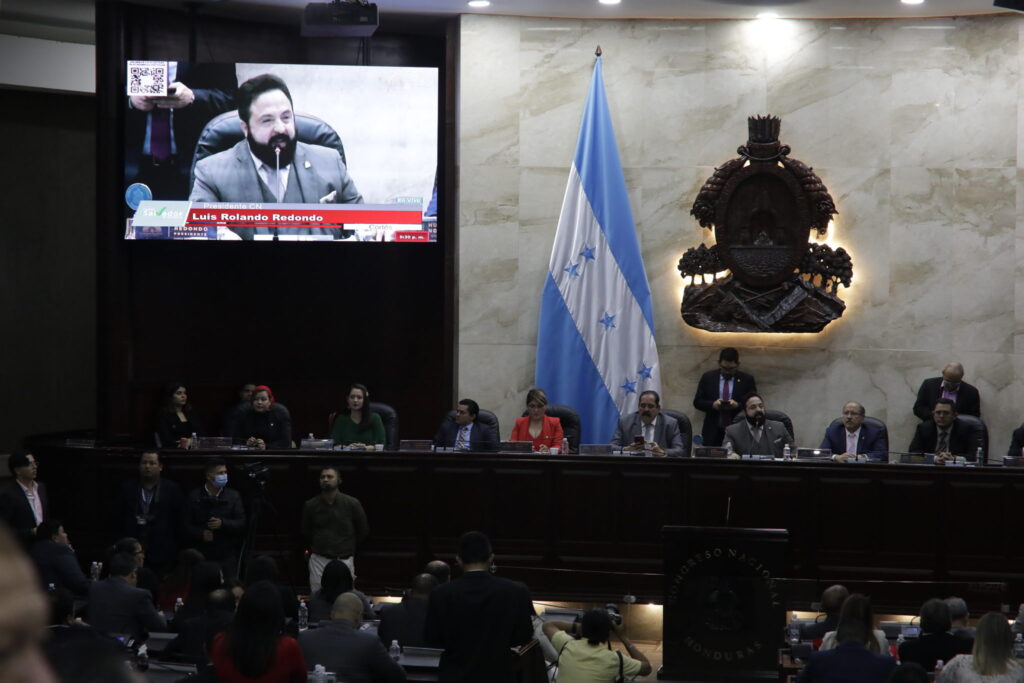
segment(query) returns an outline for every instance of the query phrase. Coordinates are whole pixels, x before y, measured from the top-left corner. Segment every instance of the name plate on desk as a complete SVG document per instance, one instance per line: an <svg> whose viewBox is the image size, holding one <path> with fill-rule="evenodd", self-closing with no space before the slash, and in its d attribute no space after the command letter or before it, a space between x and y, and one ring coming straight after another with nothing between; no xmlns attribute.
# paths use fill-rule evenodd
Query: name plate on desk
<svg viewBox="0 0 1024 683"><path fill-rule="evenodd" d="M796 455L798 459L815 459L830 458L832 453L830 449L804 448L796 448Z"/></svg>
<svg viewBox="0 0 1024 683"><path fill-rule="evenodd" d="M773 456L766 454L744 454L740 456L742 460L768 460L770 461L774 459Z"/></svg>
<svg viewBox="0 0 1024 683"><path fill-rule="evenodd" d="M213 436L198 436L196 440L197 441L196 448L199 449L210 449L214 450L219 449L230 449L232 445L232 441L231 437Z"/></svg>
<svg viewBox="0 0 1024 683"><path fill-rule="evenodd" d="M332 439L325 439L308 438L300 440L300 450L332 450L334 446L334 443Z"/></svg>
<svg viewBox="0 0 1024 683"><path fill-rule="evenodd" d="M1003 456L1002 463L1004 467L1024 467L1024 456Z"/></svg>
<svg viewBox="0 0 1024 683"><path fill-rule="evenodd" d="M899 457L899 463L904 464L934 464L934 454L914 453L901 453Z"/></svg>
<svg viewBox="0 0 1024 683"><path fill-rule="evenodd" d="M400 440L399 445L399 449L403 451L430 451L432 446L432 440Z"/></svg>
<svg viewBox="0 0 1024 683"><path fill-rule="evenodd" d="M580 455L612 455L612 446L609 444L580 444L579 451Z"/></svg>
<svg viewBox="0 0 1024 683"><path fill-rule="evenodd" d="M710 458L726 458L728 453L727 449L720 447L714 447L698 446L693 449L693 457Z"/></svg>
<svg viewBox="0 0 1024 683"><path fill-rule="evenodd" d="M499 443L499 451L505 453L533 453L532 441L503 441Z"/></svg>

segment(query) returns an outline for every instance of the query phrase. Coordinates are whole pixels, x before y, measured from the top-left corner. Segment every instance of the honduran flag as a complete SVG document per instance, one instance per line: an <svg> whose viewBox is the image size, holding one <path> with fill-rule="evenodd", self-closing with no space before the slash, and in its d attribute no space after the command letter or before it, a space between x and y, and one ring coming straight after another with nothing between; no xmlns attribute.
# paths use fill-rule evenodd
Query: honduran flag
<svg viewBox="0 0 1024 683"><path fill-rule="evenodd" d="M654 334L652 299L643 264L604 90L600 55L595 64L575 154L566 189L542 297L537 348L536 385L546 390L552 402L571 406L580 414L582 430L581 443L608 443L620 415L637 410L639 392L650 389L660 392L660 369Z"/></svg>

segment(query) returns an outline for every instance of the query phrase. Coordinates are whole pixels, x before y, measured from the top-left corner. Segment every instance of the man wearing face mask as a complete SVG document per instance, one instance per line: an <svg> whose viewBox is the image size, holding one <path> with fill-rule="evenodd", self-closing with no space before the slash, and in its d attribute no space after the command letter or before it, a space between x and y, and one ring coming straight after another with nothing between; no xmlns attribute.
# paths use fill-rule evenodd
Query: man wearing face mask
<svg viewBox="0 0 1024 683"><path fill-rule="evenodd" d="M245 138L229 149L200 160L195 166L194 179L189 201L202 202L315 204L320 203L362 203L363 199L349 175L340 153L332 148L298 142L291 92L282 79L269 73L250 78L239 87L236 99L241 128ZM276 228L234 228L245 239L253 239L253 234L324 234L340 237L341 230L321 228Z"/></svg>
<svg viewBox="0 0 1024 683"><path fill-rule="evenodd" d="M226 462L219 458L212 458L206 462L204 485L189 492L185 507L185 521L186 535L190 544L202 553L207 560L218 562L222 567L225 580L233 579L237 572L239 546L245 530L245 515L240 494L235 490L227 487L228 479Z"/></svg>
<svg viewBox="0 0 1024 683"><path fill-rule="evenodd" d="M745 419L733 424L726 428L723 446L729 448L738 455L767 455L778 458L782 457L784 446L793 443L792 437L781 422L765 419L766 411L763 397L753 392L745 397L743 405Z"/></svg>

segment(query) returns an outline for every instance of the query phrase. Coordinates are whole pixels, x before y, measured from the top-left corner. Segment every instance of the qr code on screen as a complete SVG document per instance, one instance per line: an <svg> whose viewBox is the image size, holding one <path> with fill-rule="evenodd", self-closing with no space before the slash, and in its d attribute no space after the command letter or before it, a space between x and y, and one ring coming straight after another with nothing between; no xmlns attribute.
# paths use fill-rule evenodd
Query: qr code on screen
<svg viewBox="0 0 1024 683"><path fill-rule="evenodd" d="M127 93L128 97L137 96L163 96L167 95L168 75L168 64L164 61L127 61Z"/></svg>

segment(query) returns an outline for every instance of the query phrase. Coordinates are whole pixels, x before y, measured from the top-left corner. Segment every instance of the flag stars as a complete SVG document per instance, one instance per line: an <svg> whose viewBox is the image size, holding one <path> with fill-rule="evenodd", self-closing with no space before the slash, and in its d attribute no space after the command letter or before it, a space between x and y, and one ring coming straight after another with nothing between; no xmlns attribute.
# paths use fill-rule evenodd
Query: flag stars
<svg viewBox="0 0 1024 683"><path fill-rule="evenodd" d="M615 316L610 315L606 312L603 317L598 321L604 326L605 330L616 327L615 320Z"/></svg>
<svg viewBox="0 0 1024 683"><path fill-rule="evenodd" d="M570 263L569 266L563 269L569 275L570 279L580 276L579 269L581 265Z"/></svg>
<svg viewBox="0 0 1024 683"><path fill-rule="evenodd" d="M636 393L636 381L630 381L627 379L621 387L627 395L632 393Z"/></svg>
<svg viewBox="0 0 1024 683"><path fill-rule="evenodd" d="M638 377L641 379L652 379L652 375L653 367L646 366L646 364L642 362L640 367L638 371Z"/></svg>
<svg viewBox="0 0 1024 683"><path fill-rule="evenodd" d="M596 257L594 256L595 248L593 247L584 246L584 249L578 255L586 261L591 260L595 260Z"/></svg>

